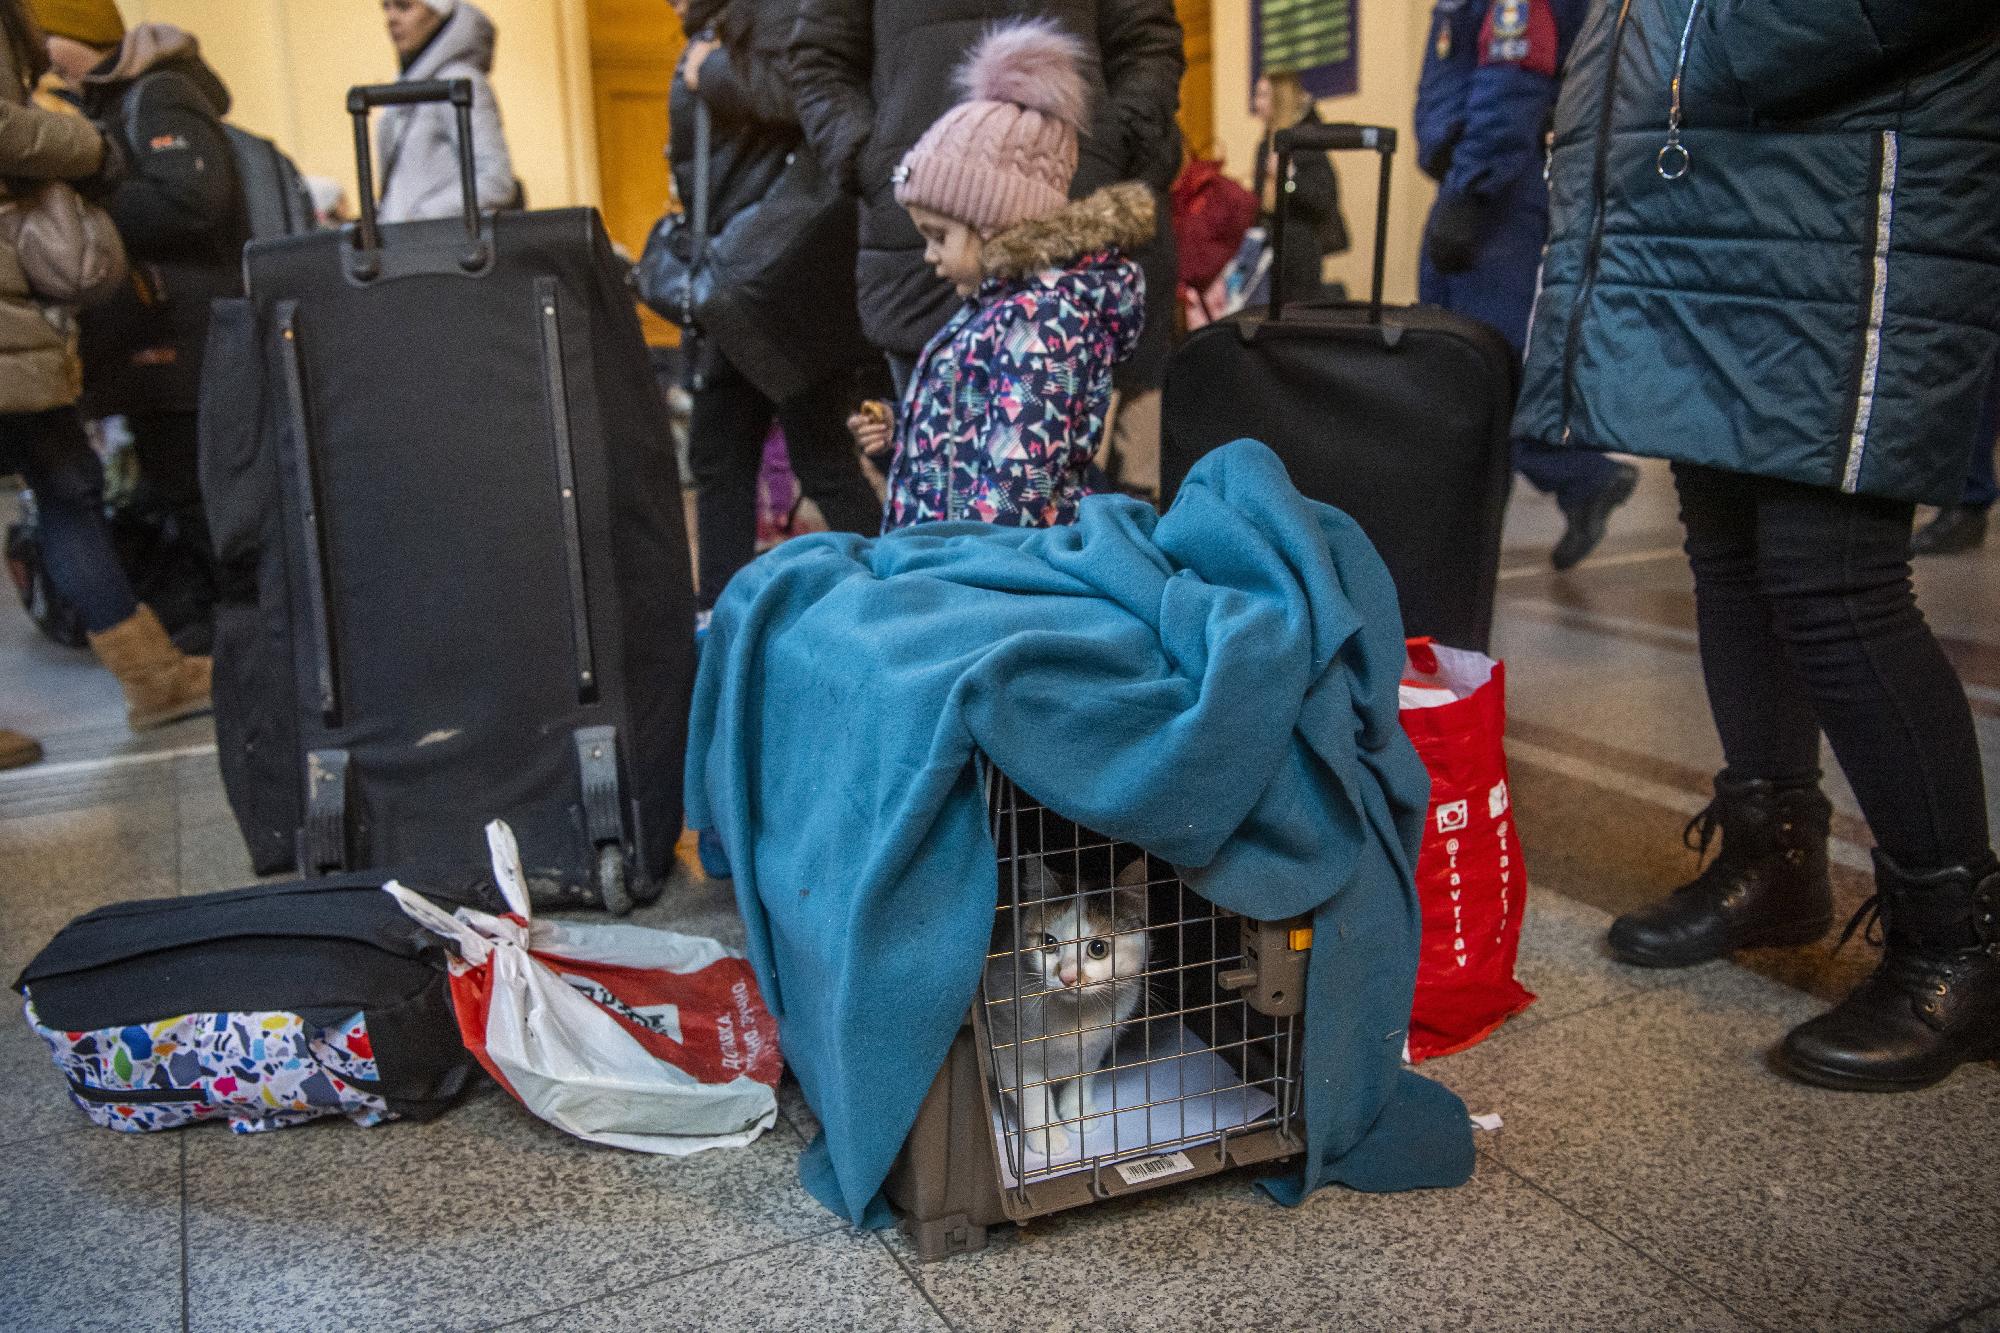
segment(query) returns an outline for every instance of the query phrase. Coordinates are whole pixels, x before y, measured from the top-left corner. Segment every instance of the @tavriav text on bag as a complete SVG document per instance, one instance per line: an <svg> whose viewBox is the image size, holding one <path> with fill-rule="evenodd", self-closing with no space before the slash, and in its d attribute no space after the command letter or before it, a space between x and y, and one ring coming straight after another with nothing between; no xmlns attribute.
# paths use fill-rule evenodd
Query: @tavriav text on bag
<svg viewBox="0 0 2000 1333"><path fill-rule="evenodd" d="M1422 944L1409 1039L1410 1057L1419 1061L1469 1048L1536 999L1514 976L1528 882L1513 814L1504 745L1506 711L1504 666L1481 653L1446 648L1422 639L1412 641L1401 691L1401 720L1432 778L1432 792L1416 877L1423 918Z"/></svg>
<svg viewBox="0 0 2000 1333"><path fill-rule="evenodd" d="M516 841L507 824L497 821L487 827L495 880L511 910L502 918L465 908L450 916L423 897L393 883L384 888L416 920L456 947L450 988L463 1041L494 1077L534 1114L576 1137L615 1147L680 1157L715 1147L744 1147L777 1121L775 1089L782 1072L776 1021L765 1008L749 964L714 941L641 926L558 923L533 919Z"/></svg>

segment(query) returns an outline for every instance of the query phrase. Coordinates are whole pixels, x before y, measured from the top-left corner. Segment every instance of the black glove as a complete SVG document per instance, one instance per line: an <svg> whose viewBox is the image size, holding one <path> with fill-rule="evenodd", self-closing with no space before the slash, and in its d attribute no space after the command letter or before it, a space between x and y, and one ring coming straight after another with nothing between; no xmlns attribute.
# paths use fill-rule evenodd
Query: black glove
<svg viewBox="0 0 2000 1333"><path fill-rule="evenodd" d="M1425 249L1434 268L1445 274L1461 273L1471 268L1491 229L1493 208L1488 201L1472 196L1456 196L1442 200L1433 211L1425 239Z"/></svg>
<svg viewBox="0 0 2000 1333"><path fill-rule="evenodd" d="M71 183L86 199L100 204L111 195L130 173L130 162L120 136L115 133L102 133L104 151L100 166L92 176Z"/></svg>

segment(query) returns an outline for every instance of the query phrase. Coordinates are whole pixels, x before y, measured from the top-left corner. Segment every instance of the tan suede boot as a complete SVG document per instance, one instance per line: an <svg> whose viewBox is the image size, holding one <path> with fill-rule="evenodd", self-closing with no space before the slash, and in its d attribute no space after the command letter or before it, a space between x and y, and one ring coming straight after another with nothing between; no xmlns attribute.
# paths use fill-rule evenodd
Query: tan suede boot
<svg viewBox="0 0 2000 1333"><path fill-rule="evenodd" d="M145 730L210 711L212 659L186 656L175 646L151 609L142 604L132 617L106 631L88 636L92 647L102 663L120 680L128 705L128 724L135 730Z"/></svg>
<svg viewBox="0 0 2000 1333"><path fill-rule="evenodd" d="M0 729L0 771L21 768L39 761L43 756L43 748L34 738L10 730Z"/></svg>

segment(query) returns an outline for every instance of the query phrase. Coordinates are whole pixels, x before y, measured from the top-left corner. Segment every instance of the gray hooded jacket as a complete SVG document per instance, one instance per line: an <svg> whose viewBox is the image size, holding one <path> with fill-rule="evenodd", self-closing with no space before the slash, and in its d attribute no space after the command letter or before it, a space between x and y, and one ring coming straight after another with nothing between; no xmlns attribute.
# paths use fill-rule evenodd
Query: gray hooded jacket
<svg viewBox="0 0 2000 1333"><path fill-rule="evenodd" d="M443 103L385 108L376 128L381 185L380 220L389 223L460 216L462 209L455 108ZM469 79L474 87L473 130L476 180L480 210L485 213L509 205L515 197L514 174L497 103L489 79L496 49L496 29L486 13L461 0L430 43L401 75L398 82Z"/></svg>

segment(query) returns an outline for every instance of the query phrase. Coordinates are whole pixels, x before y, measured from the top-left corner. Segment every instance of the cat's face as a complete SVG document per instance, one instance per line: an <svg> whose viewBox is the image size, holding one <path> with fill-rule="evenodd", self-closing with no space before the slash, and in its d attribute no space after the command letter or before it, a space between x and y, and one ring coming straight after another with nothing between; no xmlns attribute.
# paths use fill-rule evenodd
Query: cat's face
<svg viewBox="0 0 2000 1333"><path fill-rule="evenodd" d="M1150 954L1144 860L1123 871L1114 887L1079 891L1065 885L1036 861L1024 876L1021 929L1021 968L1023 989L1089 995L1095 988L1138 983L1146 971Z"/></svg>

